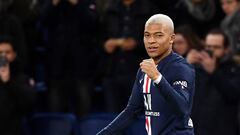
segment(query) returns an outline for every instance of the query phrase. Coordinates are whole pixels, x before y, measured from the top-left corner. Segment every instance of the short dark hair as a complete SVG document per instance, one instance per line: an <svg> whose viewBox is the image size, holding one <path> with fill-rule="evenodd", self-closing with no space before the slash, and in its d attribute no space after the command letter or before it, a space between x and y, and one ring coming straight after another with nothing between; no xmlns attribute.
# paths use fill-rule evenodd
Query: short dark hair
<svg viewBox="0 0 240 135"><path fill-rule="evenodd" d="M212 29L208 32L206 36L210 34L217 35L222 35L224 39L224 48L228 48L230 46L229 39L228 37L222 29L218 28L214 28Z"/></svg>
<svg viewBox="0 0 240 135"><path fill-rule="evenodd" d="M11 36L1 35L0 36L0 44L3 43L9 43L12 47L14 51L16 51L15 44L13 38Z"/></svg>

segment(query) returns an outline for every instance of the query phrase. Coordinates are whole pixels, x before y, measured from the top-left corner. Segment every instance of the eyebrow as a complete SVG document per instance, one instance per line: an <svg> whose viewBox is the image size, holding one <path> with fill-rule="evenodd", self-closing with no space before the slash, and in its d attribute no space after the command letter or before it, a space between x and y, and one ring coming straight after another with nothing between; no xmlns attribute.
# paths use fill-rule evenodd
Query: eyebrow
<svg viewBox="0 0 240 135"><path fill-rule="evenodd" d="M165 34L162 32L153 32L155 33L151 33L154 34ZM145 31L144 34L149 34L150 32Z"/></svg>

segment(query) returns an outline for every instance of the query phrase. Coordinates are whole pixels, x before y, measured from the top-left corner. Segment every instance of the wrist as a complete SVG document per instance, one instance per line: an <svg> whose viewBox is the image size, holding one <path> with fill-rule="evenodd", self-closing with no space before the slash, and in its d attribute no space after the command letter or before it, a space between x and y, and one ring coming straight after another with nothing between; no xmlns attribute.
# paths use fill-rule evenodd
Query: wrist
<svg viewBox="0 0 240 135"><path fill-rule="evenodd" d="M156 78L155 80L154 78L154 83L158 84L158 82L159 84L162 78L162 76L159 72L159 74Z"/></svg>
<svg viewBox="0 0 240 135"><path fill-rule="evenodd" d="M156 80L161 74L159 72L157 73L153 76L152 80Z"/></svg>

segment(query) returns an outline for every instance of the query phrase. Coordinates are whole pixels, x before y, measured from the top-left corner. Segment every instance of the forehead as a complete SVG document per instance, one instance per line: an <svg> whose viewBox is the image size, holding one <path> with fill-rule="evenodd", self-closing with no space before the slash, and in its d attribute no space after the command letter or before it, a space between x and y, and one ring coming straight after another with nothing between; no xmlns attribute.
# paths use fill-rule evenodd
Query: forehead
<svg viewBox="0 0 240 135"><path fill-rule="evenodd" d="M11 52L13 50L12 45L9 43L0 43L0 51L6 51L10 50Z"/></svg>
<svg viewBox="0 0 240 135"><path fill-rule="evenodd" d="M211 45L216 45L223 46L224 44L224 36L220 34L209 34L208 36L207 34L206 41L205 40L206 44Z"/></svg>
<svg viewBox="0 0 240 135"><path fill-rule="evenodd" d="M175 36L175 40L185 40L184 36L182 34L178 33L176 33Z"/></svg>
<svg viewBox="0 0 240 135"><path fill-rule="evenodd" d="M151 33L165 33L169 32L169 26L165 24L159 23L152 23L154 24L149 24L145 26L145 28L144 32Z"/></svg>
<svg viewBox="0 0 240 135"><path fill-rule="evenodd" d="M226 3L230 3L238 1L236 0L220 0L223 4L223 2Z"/></svg>

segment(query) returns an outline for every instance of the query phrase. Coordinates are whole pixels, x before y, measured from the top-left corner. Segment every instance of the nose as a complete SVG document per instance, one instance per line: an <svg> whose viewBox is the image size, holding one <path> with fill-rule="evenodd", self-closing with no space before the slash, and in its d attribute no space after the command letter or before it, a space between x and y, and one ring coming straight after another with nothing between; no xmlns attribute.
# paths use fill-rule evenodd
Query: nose
<svg viewBox="0 0 240 135"><path fill-rule="evenodd" d="M154 37L155 36L150 36L148 39L148 43L155 43L156 41Z"/></svg>

